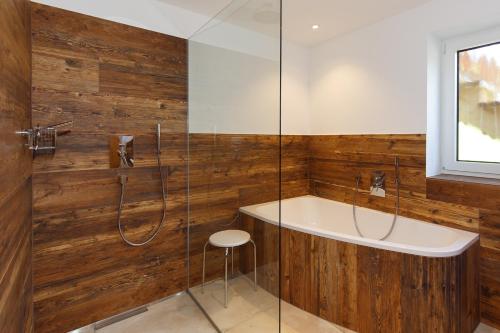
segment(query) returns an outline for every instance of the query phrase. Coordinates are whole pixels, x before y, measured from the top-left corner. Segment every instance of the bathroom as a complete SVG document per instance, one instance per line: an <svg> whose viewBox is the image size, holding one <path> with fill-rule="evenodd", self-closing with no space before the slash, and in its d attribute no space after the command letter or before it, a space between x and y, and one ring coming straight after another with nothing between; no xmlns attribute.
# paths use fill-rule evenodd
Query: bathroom
<svg viewBox="0 0 500 333"><path fill-rule="evenodd" d="M497 113L500 98L500 3L496 0L309 0L0 0L0 151L4 157L0 175L0 333L62 333L257 332L384 332L500 332L500 122Z"/></svg>

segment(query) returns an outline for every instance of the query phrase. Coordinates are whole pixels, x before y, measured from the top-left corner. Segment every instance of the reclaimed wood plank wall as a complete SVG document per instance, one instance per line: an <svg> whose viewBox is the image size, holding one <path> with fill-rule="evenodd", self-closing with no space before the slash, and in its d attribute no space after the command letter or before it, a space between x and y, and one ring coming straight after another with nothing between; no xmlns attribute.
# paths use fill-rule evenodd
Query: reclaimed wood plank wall
<svg viewBox="0 0 500 333"><path fill-rule="evenodd" d="M0 167L0 332L33 332L32 281L32 265L31 207L32 183L31 152L24 146L25 140L14 132L31 127L30 106L31 57L30 42L30 2L26 0L1 0L0 5L0 155L2 159Z"/></svg>
<svg viewBox="0 0 500 333"><path fill-rule="evenodd" d="M280 139L278 135L198 134L190 134L190 240L190 286L195 286L201 283L203 245L212 233L225 229L238 227L238 221L228 226L235 218L239 207L272 201L279 199L279 173ZM284 136L281 140L283 171L282 176L282 197L293 197L309 194L309 184L307 147L308 138L303 136ZM207 282L223 276L223 249L209 248L207 255ZM239 252L235 251L235 261Z"/></svg>
<svg viewBox="0 0 500 333"><path fill-rule="evenodd" d="M270 267L276 267L277 259L274 244L281 241L281 295L283 300L319 317L360 333L387 332L409 332L472 333L479 322L479 270L478 266L479 244L475 244L459 256L447 258L429 258L366 247L325 238L284 228L280 231L277 226L243 215L243 228L250 232L258 245L258 284L277 296L276 276L266 274ZM252 255L250 251L241 253L240 261L241 269L245 272L253 270Z"/></svg>
<svg viewBox="0 0 500 333"><path fill-rule="evenodd" d="M400 157L401 198L401 215L443 225L475 232L481 235L480 260L481 302L481 320L500 329L500 194L491 193L491 187L464 188L464 183L455 184L450 180L426 179L425 165L426 147L426 135L348 135L344 136L311 136L309 141L310 179L311 194L347 203L352 203L356 176L361 175L360 191L358 205L392 213L395 205L394 164L395 155ZM386 173L387 198L380 198L368 195L372 170L382 170ZM489 193L488 206L483 208L475 199L468 200L464 199L464 192L478 198L482 190Z"/></svg>
<svg viewBox="0 0 500 333"><path fill-rule="evenodd" d="M33 166L33 251L35 328L37 332L65 332L186 289L187 285L186 247L187 209L187 44L185 40L42 5L32 4L33 79L32 88L33 100L32 115L34 124L46 125L66 121L73 121L72 133L59 138L56 154L36 156ZM166 223L154 241L141 248L128 247L120 238L116 224L120 190L117 170L109 167L109 136L117 134L134 134L135 167L128 171L129 182L127 187L123 217L125 233L131 240L143 240L160 221L162 214L160 177L156 164L156 147L155 126L158 121L162 126L162 163L168 178L168 202Z"/></svg>

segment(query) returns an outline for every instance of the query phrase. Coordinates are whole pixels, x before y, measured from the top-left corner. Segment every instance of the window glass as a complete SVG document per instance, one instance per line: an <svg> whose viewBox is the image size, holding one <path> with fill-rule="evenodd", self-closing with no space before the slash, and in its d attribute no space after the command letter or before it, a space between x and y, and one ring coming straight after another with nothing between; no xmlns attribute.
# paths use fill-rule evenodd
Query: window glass
<svg viewBox="0 0 500 333"><path fill-rule="evenodd" d="M458 100L457 157L458 161L471 162L500 163L500 44L491 44L470 49L458 51Z"/></svg>

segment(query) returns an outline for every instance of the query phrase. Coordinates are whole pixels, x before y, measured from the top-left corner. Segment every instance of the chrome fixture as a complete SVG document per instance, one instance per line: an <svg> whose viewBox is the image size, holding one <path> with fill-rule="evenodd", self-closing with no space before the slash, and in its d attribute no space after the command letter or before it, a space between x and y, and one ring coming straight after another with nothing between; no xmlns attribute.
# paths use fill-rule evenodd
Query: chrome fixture
<svg viewBox="0 0 500 333"><path fill-rule="evenodd" d="M399 158L397 155L394 160L395 174L396 200L394 217L391 226L389 230L383 237L377 240L384 240L388 238L392 233L399 215L400 203L400 179L399 170L400 164ZM385 173L380 171L376 171L372 173L372 185L370 190L370 194L380 196L383 190L383 197L385 197ZM353 219L356 230L359 236L365 237L359 228L357 218L356 211L357 203L357 197L359 190L359 185L361 180L361 176L359 174L355 179L356 184L355 189L353 200Z"/></svg>
<svg viewBox="0 0 500 333"><path fill-rule="evenodd" d="M372 173L371 182L370 195L372 195L380 197L384 197L386 196L385 185L385 181L386 177L384 172L382 171L373 171Z"/></svg>
<svg viewBox="0 0 500 333"><path fill-rule="evenodd" d="M134 137L132 136L120 136L119 139L118 149L118 153L120 157L120 167L123 168L132 167L134 166L133 149L133 143Z"/></svg>
<svg viewBox="0 0 500 333"><path fill-rule="evenodd" d="M156 127L157 149L157 163L161 180L161 187L163 206L163 211L161 220L157 227L150 236L145 241L137 243L128 240L124 234L121 225L121 216L126 187L128 179L126 174L122 174L118 177L121 185L120 200L118 211L117 224L120 235L124 242L131 246L137 247L145 245L152 241L158 234L166 219L167 201L167 195L165 189L165 184L162 166L161 163L161 149L160 136L161 128L159 122ZM122 169L132 168L134 163L132 152L133 154L133 136L125 136L118 136L111 140L111 151L117 153L115 160L119 160L119 167ZM117 143L118 149L114 151L115 145ZM167 185L168 183L168 173L167 175Z"/></svg>
<svg viewBox="0 0 500 333"><path fill-rule="evenodd" d="M118 135L110 138L110 164L111 168L130 168L134 166L134 136L128 135Z"/></svg>
<svg viewBox="0 0 500 333"><path fill-rule="evenodd" d="M38 125L36 127L29 129L25 129L20 131L16 131L16 134L26 137L27 141L26 146L35 153L39 153L43 151L45 153L54 153L56 149L57 143L57 137L67 134L71 131L68 130L64 131L58 131L59 128L66 127L73 124L72 120L67 122L65 122L45 127Z"/></svg>

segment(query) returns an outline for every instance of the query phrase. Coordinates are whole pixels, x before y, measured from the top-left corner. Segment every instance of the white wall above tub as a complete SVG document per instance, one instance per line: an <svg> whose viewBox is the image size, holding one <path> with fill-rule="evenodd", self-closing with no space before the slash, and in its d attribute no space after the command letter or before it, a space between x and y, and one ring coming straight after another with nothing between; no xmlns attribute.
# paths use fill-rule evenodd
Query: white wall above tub
<svg viewBox="0 0 500 333"><path fill-rule="evenodd" d="M311 104L311 134L370 134L427 133L428 78L428 41L430 36L444 37L453 34L481 29L499 22L500 14L500 2L496 0L434 0L424 5L364 28L326 42L312 49L311 56L310 100Z"/></svg>

